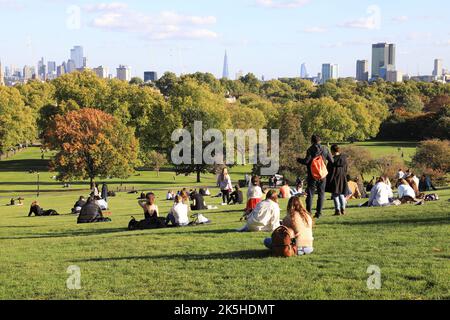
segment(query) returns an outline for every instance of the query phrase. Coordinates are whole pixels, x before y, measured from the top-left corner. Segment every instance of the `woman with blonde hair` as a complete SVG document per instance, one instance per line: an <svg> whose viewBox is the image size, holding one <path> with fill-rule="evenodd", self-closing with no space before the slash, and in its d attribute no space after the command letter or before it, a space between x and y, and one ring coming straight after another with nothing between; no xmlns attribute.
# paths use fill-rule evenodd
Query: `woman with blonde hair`
<svg viewBox="0 0 450 320"><path fill-rule="evenodd" d="M217 184L221 191L222 195L222 203L223 205L227 205L229 203L230 199L230 194L233 188L232 181L227 168L223 168L222 172L218 177Z"/></svg>

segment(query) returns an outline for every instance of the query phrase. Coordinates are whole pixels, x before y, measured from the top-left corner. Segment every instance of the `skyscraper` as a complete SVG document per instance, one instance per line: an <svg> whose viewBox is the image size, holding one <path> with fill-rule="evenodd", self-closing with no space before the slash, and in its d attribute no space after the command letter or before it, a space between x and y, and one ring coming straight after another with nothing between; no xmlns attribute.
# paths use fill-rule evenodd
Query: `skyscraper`
<svg viewBox="0 0 450 320"><path fill-rule="evenodd" d="M302 63L301 68L300 76L303 80L304 79L309 77L307 70L306 63Z"/></svg>
<svg viewBox="0 0 450 320"><path fill-rule="evenodd" d="M69 59L66 65L66 73L70 73L76 71L77 68L76 65L75 61L71 59Z"/></svg>
<svg viewBox="0 0 450 320"><path fill-rule="evenodd" d="M39 79L44 80L46 80L46 73L47 75L46 69L46 67L43 56L40 61L38 63L38 75Z"/></svg>
<svg viewBox="0 0 450 320"><path fill-rule="evenodd" d="M228 79L229 78L229 74L228 59L227 52L225 51L224 61L223 70L223 74L222 78L224 79Z"/></svg>
<svg viewBox="0 0 450 320"><path fill-rule="evenodd" d="M5 85L4 76L3 69L1 61L0 62L0 86L4 86Z"/></svg>
<svg viewBox="0 0 450 320"><path fill-rule="evenodd" d="M433 76L437 77L441 77L443 74L443 60L441 59L435 59L434 64Z"/></svg>
<svg viewBox="0 0 450 320"><path fill-rule="evenodd" d="M326 83L329 80L334 79L338 79L339 75L339 66L336 64L323 64L322 67L322 84Z"/></svg>
<svg viewBox="0 0 450 320"><path fill-rule="evenodd" d="M24 81L26 81L30 79L32 79L35 74L35 70L34 67L26 66L24 66L23 71L23 77Z"/></svg>
<svg viewBox="0 0 450 320"><path fill-rule="evenodd" d="M396 69L396 49L395 44L379 43L372 45L372 77L377 78L382 77L382 68L384 68L388 71L392 71Z"/></svg>
<svg viewBox="0 0 450 320"><path fill-rule="evenodd" d="M106 79L106 77L107 79L109 74L109 70L108 68L103 66L99 66L99 67L93 69L94 73L95 72L98 77Z"/></svg>
<svg viewBox="0 0 450 320"><path fill-rule="evenodd" d="M369 79L369 64L368 60L359 60L357 61L356 72L356 80L359 81L368 81Z"/></svg>
<svg viewBox="0 0 450 320"><path fill-rule="evenodd" d="M70 52L70 59L74 62L75 68L75 69L79 69L83 68L84 64L84 60L83 47L81 46L74 46L74 47Z"/></svg>
<svg viewBox="0 0 450 320"><path fill-rule="evenodd" d="M144 72L144 82L148 82L149 81L154 82L158 80L158 77L157 72L153 71L146 71L148 72Z"/></svg>
<svg viewBox="0 0 450 320"><path fill-rule="evenodd" d="M56 62L54 61L48 61L47 64L47 70L48 78L53 79L56 75Z"/></svg>
<svg viewBox="0 0 450 320"><path fill-rule="evenodd" d="M120 65L119 68L115 69L117 70L117 79L129 82L131 79L131 70L128 66Z"/></svg>

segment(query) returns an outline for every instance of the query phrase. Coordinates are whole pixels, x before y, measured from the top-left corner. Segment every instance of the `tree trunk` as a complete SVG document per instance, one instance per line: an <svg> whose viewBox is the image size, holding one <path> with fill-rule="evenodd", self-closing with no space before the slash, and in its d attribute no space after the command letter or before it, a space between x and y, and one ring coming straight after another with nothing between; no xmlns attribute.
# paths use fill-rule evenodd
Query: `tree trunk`
<svg viewBox="0 0 450 320"><path fill-rule="evenodd" d="M197 167L197 183L201 183L201 171L199 167Z"/></svg>

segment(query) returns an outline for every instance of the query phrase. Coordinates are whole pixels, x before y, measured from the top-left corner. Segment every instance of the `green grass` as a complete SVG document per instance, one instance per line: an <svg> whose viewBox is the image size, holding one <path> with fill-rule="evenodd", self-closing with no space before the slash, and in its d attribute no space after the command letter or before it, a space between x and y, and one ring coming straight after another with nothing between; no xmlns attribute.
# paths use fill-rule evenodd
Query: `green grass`
<svg viewBox="0 0 450 320"><path fill-rule="evenodd" d="M67 214L79 194L84 191L60 192L60 185L49 180L46 188L50 190L38 199L43 207L56 209L64 215L56 217L27 218L28 206L35 197L28 192L24 207L7 207L0 204L0 299L326 299L450 299L449 209L450 189L439 190L441 201L420 206L409 205L387 208L357 208L358 201L353 201L346 217L332 217L332 201L326 201L326 216L315 225L315 253L311 256L288 259L272 258L262 245L266 233L236 233L235 229L243 225L239 222L242 206L228 206L204 213L213 221L212 225L174 229L127 232L126 227L132 214L139 218L143 215L137 204L136 196L122 193L110 200L113 223L77 226L75 217ZM15 172L8 172L10 163L0 161L0 196L9 197L16 188L33 192L33 176L19 170ZM176 183L192 185L193 177L177 177L177 181L166 184L162 183L170 174L158 178L152 173L144 173L139 177L133 177L132 182L147 189L160 188L172 188ZM76 291L66 289L67 268L74 264L81 268L82 290ZM367 268L371 265L380 266L382 274L382 289L373 291L367 289ZM166 213L171 204L164 200L164 190L157 193L161 213ZM30 149L12 159L28 162ZM219 199L207 198L208 204L219 204ZM286 200L279 203L285 215ZM214 177L206 177L205 183L214 181ZM15 184L3 184L10 181Z"/></svg>

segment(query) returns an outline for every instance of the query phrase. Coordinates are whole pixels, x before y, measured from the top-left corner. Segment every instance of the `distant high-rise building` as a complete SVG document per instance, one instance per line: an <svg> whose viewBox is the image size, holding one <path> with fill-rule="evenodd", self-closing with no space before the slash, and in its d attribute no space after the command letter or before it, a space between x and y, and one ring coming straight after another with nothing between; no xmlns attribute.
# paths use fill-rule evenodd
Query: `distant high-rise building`
<svg viewBox="0 0 450 320"><path fill-rule="evenodd" d="M99 77L104 79L108 78L109 72L109 68L102 66L100 66L96 68L93 68L94 73Z"/></svg>
<svg viewBox="0 0 450 320"><path fill-rule="evenodd" d="M120 65L118 69L117 67L117 79L129 82L131 79L131 70L128 66Z"/></svg>
<svg viewBox="0 0 450 320"><path fill-rule="evenodd" d="M158 80L158 77L157 72L153 71L148 71L144 72L144 82L154 82Z"/></svg>
<svg viewBox="0 0 450 320"><path fill-rule="evenodd" d="M54 61L48 61L47 64L47 70L48 74L52 74L56 73L56 62Z"/></svg>
<svg viewBox="0 0 450 320"><path fill-rule="evenodd" d="M336 64L323 64L322 67L322 84L326 83L329 80L334 79L338 79L339 75L339 66Z"/></svg>
<svg viewBox="0 0 450 320"><path fill-rule="evenodd" d="M229 74L228 57L227 53L225 50L224 62L223 69L223 73L222 77L223 79L227 79L229 78Z"/></svg>
<svg viewBox="0 0 450 320"><path fill-rule="evenodd" d="M66 66L65 61L63 64L57 67L56 76L59 77L65 74L66 72Z"/></svg>
<svg viewBox="0 0 450 320"><path fill-rule="evenodd" d="M5 85L4 76L3 69L1 61L0 62L0 86L4 86Z"/></svg>
<svg viewBox="0 0 450 320"><path fill-rule="evenodd" d="M39 79L44 80L46 79L47 71L46 72L46 67L43 56L40 61L38 63L38 75Z"/></svg>
<svg viewBox="0 0 450 320"><path fill-rule="evenodd" d="M302 63L301 68L300 77L303 79L309 78L309 73L308 75L306 63Z"/></svg>
<svg viewBox="0 0 450 320"><path fill-rule="evenodd" d="M443 60L441 59L435 59L434 64L433 76L437 77L441 77L443 74Z"/></svg>
<svg viewBox="0 0 450 320"><path fill-rule="evenodd" d="M379 43L372 45L372 78L377 78L381 77L381 69L386 67L386 70L395 70L396 62L396 49L395 44Z"/></svg>
<svg viewBox="0 0 450 320"><path fill-rule="evenodd" d="M369 64L368 60L359 60L357 61L356 72L356 80L359 81L366 81L366 83L369 79Z"/></svg>
<svg viewBox="0 0 450 320"><path fill-rule="evenodd" d="M84 58L83 47L81 46L74 46L74 47L70 52L70 60L74 61L75 69L80 69L84 67L84 62L85 62Z"/></svg>
<svg viewBox="0 0 450 320"><path fill-rule="evenodd" d="M403 80L403 73L399 71L393 70L394 71L388 70L386 74L386 81L391 82L402 82Z"/></svg>
<svg viewBox="0 0 450 320"><path fill-rule="evenodd" d="M77 68L76 65L75 61L71 59L70 58L67 62L66 67L66 73L70 73L76 71Z"/></svg>
<svg viewBox="0 0 450 320"><path fill-rule="evenodd" d="M23 71L23 80L26 81L32 79L35 74L35 68L30 66L24 66Z"/></svg>

